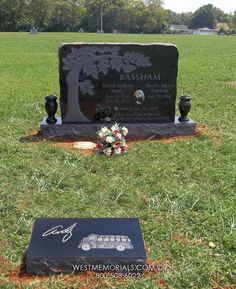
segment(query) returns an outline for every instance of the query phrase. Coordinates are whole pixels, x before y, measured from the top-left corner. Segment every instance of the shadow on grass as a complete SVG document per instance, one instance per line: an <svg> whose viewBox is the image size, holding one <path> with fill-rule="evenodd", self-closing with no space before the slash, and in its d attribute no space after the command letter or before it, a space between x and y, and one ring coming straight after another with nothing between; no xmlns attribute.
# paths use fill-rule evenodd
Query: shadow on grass
<svg viewBox="0 0 236 289"><path fill-rule="evenodd" d="M40 130L35 130L31 132L30 132L26 135L21 137L19 140L21 142L25 143L38 142L43 140L45 138L43 138Z"/></svg>

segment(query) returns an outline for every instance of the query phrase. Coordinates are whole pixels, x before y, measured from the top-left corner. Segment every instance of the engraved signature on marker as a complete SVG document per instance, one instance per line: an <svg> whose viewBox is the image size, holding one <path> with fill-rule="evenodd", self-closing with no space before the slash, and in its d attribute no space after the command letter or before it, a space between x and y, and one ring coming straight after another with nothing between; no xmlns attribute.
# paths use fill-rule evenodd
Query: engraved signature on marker
<svg viewBox="0 0 236 289"><path fill-rule="evenodd" d="M72 236L72 232L77 223L74 223L74 224L65 229L64 230L63 225L59 225L52 228L43 233L42 236L45 237L51 235L65 234L62 239L63 244L64 243L69 240Z"/></svg>

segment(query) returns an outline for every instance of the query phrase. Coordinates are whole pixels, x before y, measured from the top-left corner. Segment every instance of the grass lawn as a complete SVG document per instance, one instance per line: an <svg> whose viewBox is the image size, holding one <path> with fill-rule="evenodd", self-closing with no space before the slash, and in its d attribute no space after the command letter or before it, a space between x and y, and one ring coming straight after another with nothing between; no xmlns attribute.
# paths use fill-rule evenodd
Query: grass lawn
<svg viewBox="0 0 236 289"><path fill-rule="evenodd" d="M236 106L236 90L228 86L227 81L236 80L236 37L202 36L131 35L60 33L41 33L35 36L24 33L0 33L0 209L1 218L0 251L0 288L102 288L140 288L207 289L236 288L236 199L235 195L236 183L236 128L235 124ZM192 97L192 110L189 115L204 128L200 137L166 143L159 141L139 142L134 145L126 156L107 158L96 155L85 155L78 151L65 149L46 141L41 141L35 144L19 141L26 133L37 128L45 113L44 108L44 96L51 93L59 95L57 50L60 43L74 41L96 42L103 41L118 42L158 42L173 43L178 46L180 54L178 82L178 96L183 93L189 93ZM29 243L33 224L36 217L140 217L141 225L149 259L167 264L165 271L158 274L146 274L135 280L120 281L111 278L98 280L92 275L89 279L72 276L61 276L45 278L19 278L17 274L21 259ZM215 246L209 246L209 242L213 242Z"/></svg>

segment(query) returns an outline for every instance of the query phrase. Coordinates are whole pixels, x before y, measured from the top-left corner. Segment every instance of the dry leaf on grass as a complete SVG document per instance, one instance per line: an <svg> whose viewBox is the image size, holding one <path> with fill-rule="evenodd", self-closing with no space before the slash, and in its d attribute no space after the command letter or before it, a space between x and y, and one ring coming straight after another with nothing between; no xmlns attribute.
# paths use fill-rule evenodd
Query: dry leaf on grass
<svg viewBox="0 0 236 289"><path fill-rule="evenodd" d="M213 242L209 242L208 245L209 248L215 248L216 246Z"/></svg>

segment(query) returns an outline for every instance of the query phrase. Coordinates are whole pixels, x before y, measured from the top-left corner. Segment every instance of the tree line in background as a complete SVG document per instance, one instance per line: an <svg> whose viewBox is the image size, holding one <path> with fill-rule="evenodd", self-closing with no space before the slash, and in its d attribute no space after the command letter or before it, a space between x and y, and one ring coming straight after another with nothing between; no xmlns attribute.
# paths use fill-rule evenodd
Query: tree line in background
<svg viewBox="0 0 236 289"><path fill-rule="evenodd" d="M81 28L87 32L95 32L100 29L101 11L103 15L103 31L108 32L115 30L120 32L135 33L168 33L168 25L173 24L186 25L193 29L203 27L213 28L216 22L226 22L232 30L236 28L236 12L228 14L210 4L202 6L193 13L183 13L179 14L163 8L163 1L159 0L68 0L0 0L0 31L29 31L30 27L35 27L40 31L49 31L62 32L77 31Z"/></svg>

